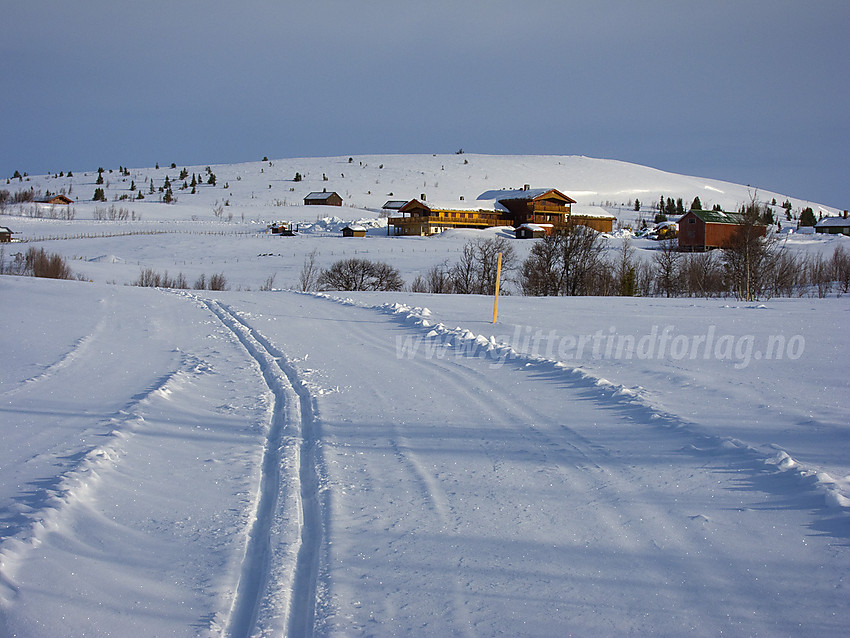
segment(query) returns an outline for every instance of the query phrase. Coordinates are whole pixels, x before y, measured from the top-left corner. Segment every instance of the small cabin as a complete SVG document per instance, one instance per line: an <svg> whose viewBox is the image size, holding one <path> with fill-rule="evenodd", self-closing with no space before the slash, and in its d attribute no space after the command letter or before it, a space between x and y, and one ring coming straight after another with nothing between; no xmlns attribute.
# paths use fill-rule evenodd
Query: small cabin
<svg viewBox="0 0 850 638"><path fill-rule="evenodd" d="M11 243L12 231L8 227L4 227L0 226L0 243Z"/></svg>
<svg viewBox="0 0 850 638"><path fill-rule="evenodd" d="M310 192L304 199L304 205L310 205L342 206L343 199L335 192L330 192L324 191L322 192Z"/></svg>
<svg viewBox="0 0 850 638"><path fill-rule="evenodd" d="M65 195L59 194L39 201L39 203L58 205L69 205L75 201Z"/></svg>
<svg viewBox="0 0 850 638"><path fill-rule="evenodd" d="M342 237L365 237L367 232L365 227L354 225L356 226L347 226L342 229Z"/></svg>
<svg viewBox="0 0 850 638"><path fill-rule="evenodd" d="M842 216L830 216L822 218L815 226L815 232L821 234L837 234L850 235L850 218L848 218L848 211L844 211Z"/></svg>
<svg viewBox="0 0 850 638"><path fill-rule="evenodd" d="M550 224L538 224L527 223L519 225L515 230L515 237L518 239L525 239L540 238L553 233L554 225Z"/></svg>
<svg viewBox="0 0 850 638"><path fill-rule="evenodd" d="M678 244L681 249L691 251L702 251L714 248L726 248L730 247L740 227L744 224L746 220L743 214L718 211L690 210L678 220ZM766 234L767 227L763 225L757 225L761 236Z"/></svg>

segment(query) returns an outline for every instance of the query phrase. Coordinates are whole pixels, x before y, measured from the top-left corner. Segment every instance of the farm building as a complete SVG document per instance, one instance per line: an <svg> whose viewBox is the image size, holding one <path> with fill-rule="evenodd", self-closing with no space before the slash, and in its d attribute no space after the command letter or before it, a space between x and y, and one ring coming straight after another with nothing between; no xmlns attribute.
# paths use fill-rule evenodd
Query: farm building
<svg viewBox="0 0 850 638"><path fill-rule="evenodd" d="M7 243L11 242L12 232L8 227L0 227L0 243Z"/></svg>
<svg viewBox="0 0 850 638"><path fill-rule="evenodd" d="M729 247L739 228L745 221L744 215L740 213L731 213L720 211L691 210L680 218L678 225L678 242L680 249L692 251L701 251L714 248L724 248ZM762 237L766 232L766 226L759 226Z"/></svg>
<svg viewBox="0 0 850 638"><path fill-rule="evenodd" d="M330 192L325 191L321 192L310 192L304 199L304 205L317 205L342 206L342 198L335 192Z"/></svg>
<svg viewBox="0 0 850 638"><path fill-rule="evenodd" d="M392 226L396 235L429 235L453 228L482 228L502 226L520 227L524 224L550 225L555 234L573 224L585 225L601 232L610 232L613 227L613 216L603 211L584 214L572 212L573 199L555 189L531 189L527 186L522 189L487 191L468 204L456 203L445 206L426 204L423 198L411 200L397 210L401 214L388 220L388 235Z"/></svg>
<svg viewBox="0 0 850 638"><path fill-rule="evenodd" d="M342 237L366 237L366 228L359 226L347 226L342 229Z"/></svg>
<svg viewBox="0 0 850 638"><path fill-rule="evenodd" d="M848 218L848 211L844 211L843 215L839 216L831 216L822 218L815 226L815 232L817 233L850 235L850 218Z"/></svg>

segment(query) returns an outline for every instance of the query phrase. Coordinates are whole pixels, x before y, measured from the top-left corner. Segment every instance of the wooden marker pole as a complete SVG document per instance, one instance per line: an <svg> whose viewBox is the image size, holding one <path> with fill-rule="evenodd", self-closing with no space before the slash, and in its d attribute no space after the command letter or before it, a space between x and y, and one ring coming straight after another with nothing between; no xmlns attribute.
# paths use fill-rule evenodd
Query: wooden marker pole
<svg viewBox="0 0 850 638"><path fill-rule="evenodd" d="M498 307L500 284L500 278L502 259L502 252L498 253L497 270L496 279L495 294L494 305L493 318L492 323L496 324L497 320Z"/></svg>

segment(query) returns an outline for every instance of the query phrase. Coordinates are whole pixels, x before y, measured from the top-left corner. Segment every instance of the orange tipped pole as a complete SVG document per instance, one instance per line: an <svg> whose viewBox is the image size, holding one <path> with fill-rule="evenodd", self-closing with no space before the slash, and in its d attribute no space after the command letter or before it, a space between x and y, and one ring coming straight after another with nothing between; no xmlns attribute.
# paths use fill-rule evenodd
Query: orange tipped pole
<svg viewBox="0 0 850 638"><path fill-rule="evenodd" d="M493 318L492 323L496 324L497 318L499 297L500 285L500 278L502 259L502 254L501 251L498 255L497 268L496 281L495 294L494 305Z"/></svg>

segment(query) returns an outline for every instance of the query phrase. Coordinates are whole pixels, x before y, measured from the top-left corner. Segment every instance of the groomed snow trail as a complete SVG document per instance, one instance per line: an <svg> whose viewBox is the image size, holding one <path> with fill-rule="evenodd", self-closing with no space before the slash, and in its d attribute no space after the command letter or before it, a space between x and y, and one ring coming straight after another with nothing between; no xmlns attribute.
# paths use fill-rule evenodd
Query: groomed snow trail
<svg viewBox="0 0 850 638"><path fill-rule="evenodd" d="M264 450L255 519L249 537L228 632L233 637L251 636L256 631L286 632L288 636L311 636L314 622L316 587L322 532L316 466L316 428L310 396L283 355L262 335L225 304L214 301L204 301L206 305L234 335L258 364L264 379L275 399ZM291 511L281 499L286 497L286 485L292 485L289 496L297 498L298 529L289 531L289 539L274 530L276 526L283 529L293 524L285 518ZM288 542L292 545L283 563L272 544ZM292 592L283 610L273 600L280 589ZM298 469L296 474L281 476L281 465ZM279 561L273 565L276 553ZM260 616L265 604L265 616Z"/></svg>

